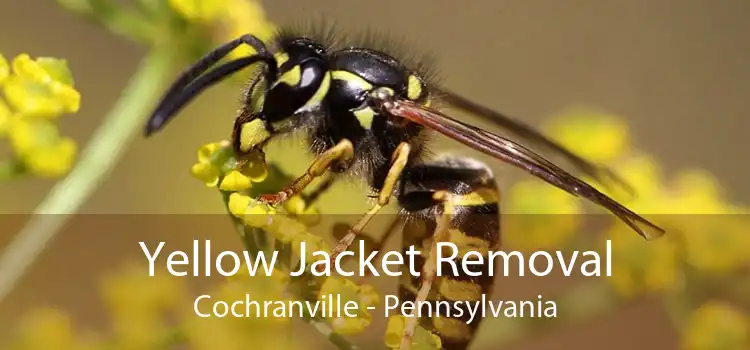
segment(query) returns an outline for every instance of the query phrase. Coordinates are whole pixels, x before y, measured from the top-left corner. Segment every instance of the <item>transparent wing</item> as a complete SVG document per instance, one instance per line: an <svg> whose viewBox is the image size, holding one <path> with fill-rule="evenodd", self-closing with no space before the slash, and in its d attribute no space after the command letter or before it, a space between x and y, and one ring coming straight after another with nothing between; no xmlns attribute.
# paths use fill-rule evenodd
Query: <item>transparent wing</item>
<svg viewBox="0 0 750 350"><path fill-rule="evenodd" d="M383 103L382 108L390 114L415 122L495 158L504 161L524 170L541 179L571 194L585 198L596 204L606 208L646 239L653 239L662 236L665 231L588 184L567 172L547 159L523 146L508 139L454 119L439 111L405 100L394 100Z"/></svg>
<svg viewBox="0 0 750 350"><path fill-rule="evenodd" d="M634 195L635 191L630 185L610 169L598 165L586 160L555 141L549 138L533 128L517 120L468 99L441 87L432 87L440 96L440 100L451 106L472 114L494 124L533 145L542 148L560 156L587 175L606 186L610 186L614 183Z"/></svg>

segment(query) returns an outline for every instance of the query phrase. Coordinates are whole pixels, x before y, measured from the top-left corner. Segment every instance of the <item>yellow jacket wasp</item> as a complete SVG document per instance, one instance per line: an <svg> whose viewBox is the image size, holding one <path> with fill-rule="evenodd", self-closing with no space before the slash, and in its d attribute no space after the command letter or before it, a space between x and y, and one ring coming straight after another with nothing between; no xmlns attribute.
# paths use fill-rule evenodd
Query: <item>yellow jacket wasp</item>
<svg viewBox="0 0 750 350"><path fill-rule="evenodd" d="M377 202L335 246L332 257L346 250L372 217L395 196L405 216L419 219L425 230L405 228L405 242L419 246L429 241L433 248L436 242L450 240L453 233L477 240L491 250L500 244L499 193L490 170L480 161L448 155L434 159L425 159L424 148L427 132L435 131L495 158L511 164L573 195L583 197L609 210L644 238L651 239L663 235L663 230L531 150L515 142L452 118L431 105L438 101L459 108L491 121L522 138L563 156L584 173L598 180L608 177L617 180L611 172L587 162L536 131L512 119L430 83L427 72L416 65L407 64L373 45L337 46L324 36L283 29L269 47L252 35L244 35L213 50L184 72L172 85L146 125L146 136L158 131L201 91L232 74L255 63L264 63L261 72L248 86L244 94L244 103L235 121L232 136L233 149L238 156L260 149L275 136L296 132L306 133L310 150L317 157L306 172L278 193L264 195L260 199L272 205L276 205L301 192L316 178L330 172L363 178L377 195ZM419 264L423 271L422 280L401 284L401 300L427 300L435 283L437 298L452 300L473 300L492 289L492 279L478 279L465 276L445 276L436 282L434 254L428 254ZM469 325L459 319L421 320L440 336L446 349L464 349L470 343L478 322ZM224 63L209 71L211 67L240 45L249 45L256 53ZM417 320L412 317L403 336L402 349L408 348Z"/></svg>

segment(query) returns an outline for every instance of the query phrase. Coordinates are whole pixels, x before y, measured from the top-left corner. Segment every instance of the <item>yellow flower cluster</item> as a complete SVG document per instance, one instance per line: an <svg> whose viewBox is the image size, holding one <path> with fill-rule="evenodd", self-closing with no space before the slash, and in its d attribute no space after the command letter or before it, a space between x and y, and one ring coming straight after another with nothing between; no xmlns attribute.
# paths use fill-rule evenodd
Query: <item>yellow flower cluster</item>
<svg viewBox="0 0 750 350"><path fill-rule="evenodd" d="M77 112L80 107L80 94L74 87L73 79L65 61L59 59L44 57L33 59L27 54L19 54L10 63L0 54L0 85L4 98L0 98L0 137L7 138L13 151L14 159L8 161L5 177L26 173L45 178L55 178L66 174L74 163L77 151L76 143L70 138L60 135L57 127L54 123L60 116Z"/></svg>
<svg viewBox="0 0 750 350"><path fill-rule="evenodd" d="M404 316L399 315L389 317L386 330L385 343L388 348L395 349L399 349L401 344L402 338L407 321ZM411 349L418 350L433 350L442 349L442 344L441 340L438 336L422 327L421 325L418 325L413 335Z"/></svg>
<svg viewBox="0 0 750 350"><path fill-rule="evenodd" d="M258 152L251 154L246 161L241 164L237 162L232 153L229 141L223 141L206 144L200 147L197 153L198 162L191 167L191 172L194 176L202 181L209 187L217 187L221 190L226 191L243 191L251 188L253 183L262 182L266 177L268 173L264 158L262 153Z"/></svg>
<svg viewBox="0 0 750 350"><path fill-rule="evenodd" d="M377 306L379 298L378 294L372 286L368 285L358 285L349 279L334 277L329 277L323 284L318 294L320 299L328 295L338 295L341 300L341 305L346 305L347 302L354 301L358 306L357 317L346 317L329 319L329 321L334 331L339 334L346 335L358 334L364 330L372 322L372 316L367 307ZM334 314L339 310L334 309Z"/></svg>
<svg viewBox="0 0 750 350"><path fill-rule="evenodd" d="M249 343L259 348L306 349L305 344L288 335L292 332L290 319L278 317L258 318L215 317L202 318L195 315L189 295L189 289L180 278L158 273L153 277L148 277L147 266L140 264L129 264L104 277L101 287L103 297L113 329L112 335L105 337L95 333L88 334L77 329L67 314L55 309L39 309L28 315L20 325L17 335L11 345L15 350L59 349L83 350L106 349L165 349L182 343L192 349L247 349ZM287 274L280 271L275 271L269 276L241 276L233 277L205 292L217 300L242 300L248 292L256 301L283 301Z"/></svg>
<svg viewBox="0 0 750 350"><path fill-rule="evenodd" d="M188 315L184 318L183 329L184 336L190 348L200 350L207 349L247 349L249 345L263 349L268 348L291 349L306 349L305 344L297 338L288 336L293 332L291 319L283 317L256 318L252 317L244 318L229 317L221 318L198 318L188 310ZM215 300L243 300L246 294L251 295L254 300L262 304L266 301L288 301L289 297L285 293L288 283L288 272L274 269L268 277L264 274L254 276L238 275L229 278L217 288L207 293Z"/></svg>
<svg viewBox="0 0 750 350"><path fill-rule="evenodd" d="M750 318L730 305L719 301L711 301L704 304L693 312L688 321L688 327L685 332L686 336L684 340L684 349L689 350L702 350L711 349L734 350L741 350L750 348Z"/></svg>
<svg viewBox="0 0 750 350"><path fill-rule="evenodd" d="M168 322L167 315L181 309L184 305L190 305L186 287L179 278L166 274L156 274L153 278L148 275L148 268L141 264L127 264L102 279L101 288L104 301L111 319L113 330L113 337L109 341L119 344L126 349L153 348L162 346L169 341L170 334L174 326Z"/></svg>
<svg viewBox="0 0 750 350"><path fill-rule="evenodd" d="M750 237L744 229L750 225L741 208L727 202L717 182L710 174L694 170L682 171L671 179L666 179L658 163L650 156L633 150L626 122L617 116L599 111L576 109L557 115L544 128L549 135L574 152L592 161L609 166L635 189L635 196L600 185L590 179L588 181L626 206L666 229L668 234L659 240L645 241L622 223L613 221L606 238L613 240L613 277L608 279L621 294L631 296L637 293L668 290L681 287L685 263L701 273L729 272L750 262ZM510 190L507 209L510 213L541 214L526 220L512 216L507 221L505 241L514 247L537 249L560 246L577 233L582 216L573 214L582 213L580 200L539 181L521 181Z"/></svg>
<svg viewBox="0 0 750 350"><path fill-rule="evenodd" d="M309 266L321 257L311 255L318 251L330 252L331 248L321 236L309 232L308 227L317 221L311 218L319 216L313 207L308 207L303 199L299 196L292 197L283 204L283 212L254 199L253 194L254 186L263 182L268 176L269 171L263 153L259 151L243 156L242 160L236 159L228 142L217 142L204 145L198 150L198 162L190 169L193 175L210 187L215 187L228 193L227 207L231 215L240 220L245 226L262 230L270 235L278 245L289 245L293 254L299 257L302 253L299 249L302 242L306 242L305 258ZM346 317L326 320L336 334L349 335L361 332L372 322L372 316L366 307L374 306L379 298L374 288L368 285L359 285L349 280L336 277L321 278L320 288L317 292L318 299L331 294L339 295L344 306L349 301L356 301L360 308L357 317Z"/></svg>
<svg viewBox="0 0 750 350"><path fill-rule="evenodd" d="M270 40L276 29L274 25L266 18L265 11L259 1L249 0L169 0L169 4L172 9L187 21L201 25L213 26L217 25L218 29L215 34L215 40L222 43L236 38L247 33L251 33L264 41ZM243 45L234 50L229 56L233 58L245 56L253 53L251 48Z"/></svg>
<svg viewBox="0 0 750 350"><path fill-rule="evenodd" d="M22 350L55 349L87 350L113 348L129 349L166 348L174 340L175 326L167 317L189 303L187 298L186 287L180 283L179 279L166 274L149 277L147 273L147 267L139 264L129 264L116 270L101 281L101 293L113 327L111 336L104 336L98 333L77 329L72 319L62 311L54 308L40 308L27 314L16 330L16 335L10 344L12 349Z"/></svg>

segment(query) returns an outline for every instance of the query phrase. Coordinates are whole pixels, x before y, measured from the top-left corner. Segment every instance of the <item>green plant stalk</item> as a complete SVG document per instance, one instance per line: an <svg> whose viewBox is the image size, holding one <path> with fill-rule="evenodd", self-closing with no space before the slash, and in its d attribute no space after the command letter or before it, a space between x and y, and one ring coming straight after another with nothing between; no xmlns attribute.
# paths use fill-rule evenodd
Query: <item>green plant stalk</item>
<svg viewBox="0 0 750 350"><path fill-rule="evenodd" d="M35 210L29 221L8 245L0 258L0 303L6 297L33 262L69 219L71 215L77 212L115 166L134 137L142 130L141 126L160 93L161 89L169 77L171 56L168 49L155 49L144 57L120 98L91 138L71 173L57 184Z"/></svg>

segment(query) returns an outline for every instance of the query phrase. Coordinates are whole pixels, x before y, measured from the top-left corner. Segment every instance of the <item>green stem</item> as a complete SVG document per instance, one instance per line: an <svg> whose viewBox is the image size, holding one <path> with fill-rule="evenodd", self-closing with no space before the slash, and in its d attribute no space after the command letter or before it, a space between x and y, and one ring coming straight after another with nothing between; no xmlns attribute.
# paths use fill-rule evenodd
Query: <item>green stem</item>
<svg viewBox="0 0 750 350"><path fill-rule="evenodd" d="M71 173L57 184L35 210L29 221L10 243L0 257L0 302L9 293L26 270L35 260L49 242L98 187L112 168L116 165L133 138L140 131L145 117L159 95L161 89L169 77L171 56L165 51L156 50L145 57L120 98L96 131Z"/></svg>

